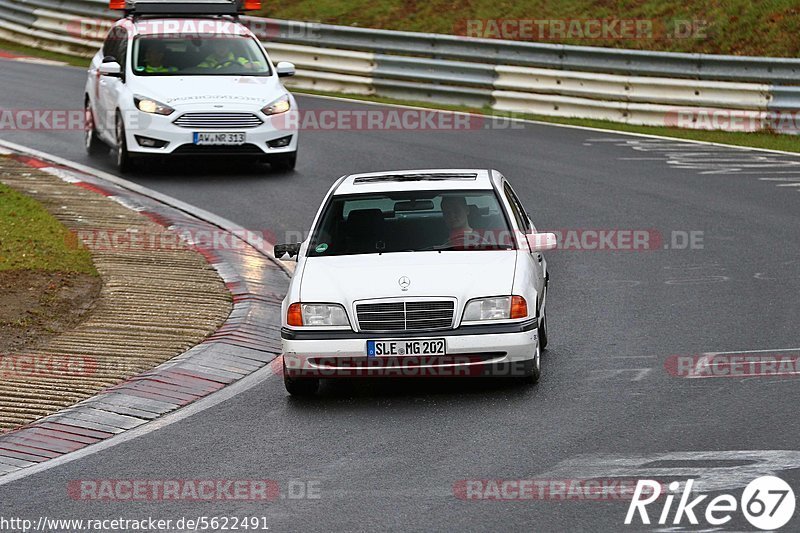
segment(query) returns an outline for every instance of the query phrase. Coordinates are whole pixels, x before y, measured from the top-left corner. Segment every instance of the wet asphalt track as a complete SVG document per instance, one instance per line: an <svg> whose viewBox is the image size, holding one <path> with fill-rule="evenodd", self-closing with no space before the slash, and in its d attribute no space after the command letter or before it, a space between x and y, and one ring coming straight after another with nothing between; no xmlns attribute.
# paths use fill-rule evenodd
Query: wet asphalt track
<svg viewBox="0 0 800 533"><path fill-rule="evenodd" d="M318 204L334 179L345 173L400 168L449 167L493 167L508 175L539 229L655 229L669 242L672 231L703 231L702 250L613 251L554 251L547 255L553 279L548 301L550 340L540 384L530 389L501 382L412 380L328 383L318 398L308 401L291 400L275 377L219 405L132 441L0 487L0 516L76 518L238 516L263 516L272 531L409 530L621 531L627 505L619 502L535 501L463 501L453 495L453 484L462 479L579 478L587 471L576 464L580 456L603 469L602 454L670 459L675 451L798 450L800 439L798 378L694 379L673 378L663 367L669 355L800 348L800 195L797 187L778 187L783 182L758 179L794 168L800 157L770 156L754 165L752 152L527 123L523 128L482 129L471 131L344 131L303 133L297 172L282 175L249 166L195 163L161 166L126 178L250 227L283 236L307 230ZM268 502L90 502L70 500L66 488L68 480L85 479L275 479L286 489L290 480L318 482L321 498ZM0 60L0 108L80 108L85 71ZM83 152L80 132L2 131L0 137L112 172L111 159L90 160ZM361 109L361 104L299 96L304 109ZM800 493L800 460L777 473ZM738 518L727 528L750 528Z"/></svg>

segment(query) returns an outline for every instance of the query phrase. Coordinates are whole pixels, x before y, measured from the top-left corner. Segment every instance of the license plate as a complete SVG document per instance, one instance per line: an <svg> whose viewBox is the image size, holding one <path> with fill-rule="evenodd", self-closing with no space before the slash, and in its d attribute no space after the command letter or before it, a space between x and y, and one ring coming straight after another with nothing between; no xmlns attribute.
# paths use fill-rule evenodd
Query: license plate
<svg viewBox="0 0 800 533"><path fill-rule="evenodd" d="M243 132L194 132L193 143L196 145L243 145L246 141L246 134Z"/></svg>
<svg viewBox="0 0 800 533"><path fill-rule="evenodd" d="M446 345L444 339L428 339L424 340L371 340L367 341L367 356L372 357L395 356L438 356L446 354Z"/></svg>

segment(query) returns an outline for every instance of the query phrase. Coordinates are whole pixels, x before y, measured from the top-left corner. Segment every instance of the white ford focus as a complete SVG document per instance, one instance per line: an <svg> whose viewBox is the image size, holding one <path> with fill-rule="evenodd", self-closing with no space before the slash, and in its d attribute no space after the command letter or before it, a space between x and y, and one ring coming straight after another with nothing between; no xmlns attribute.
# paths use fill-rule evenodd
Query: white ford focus
<svg viewBox="0 0 800 533"><path fill-rule="evenodd" d="M506 178L494 170L412 170L350 175L340 178L332 187L315 217L310 235L303 243L276 245L275 257L297 257L297 266L282 306L282 334L285 388L292 394L315 394L320 379L353 376L442 376L511 375L535 383L541 374L540 355L547 342L546 300L549 275L542 251L556 247L556 237L551 233L538 233Z"/></svg>
<svg viewBox="0 0 800 533"><path fill-rule="evenodd" d="M206 155L241 156L264 161L281 170L292 170L296 163L298 136L296 122L286 116L297 112L295 100L278 78L295 74L294 65L284 62L274 65L260 42L237 17L242 5L239 0L173 1L115 1L127 6L127 16L112 25L101 50L92 58L84 95L86 148L90 155L101 153L112 147L119 171L126 172L137 160L154 156Z"/></svg>

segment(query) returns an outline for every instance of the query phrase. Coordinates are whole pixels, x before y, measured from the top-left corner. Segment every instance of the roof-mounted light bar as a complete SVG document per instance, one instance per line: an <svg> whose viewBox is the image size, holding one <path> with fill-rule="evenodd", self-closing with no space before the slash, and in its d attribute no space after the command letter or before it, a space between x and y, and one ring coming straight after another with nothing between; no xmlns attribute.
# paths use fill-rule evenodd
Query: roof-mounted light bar
<svg viewBox="0 0 800 533"><path fill-rule="evenodd" d="M113 10L124 10L127 14L142 15L236 15L246 11L261 9L261 0L166 0L162 1L156 0L109 0L109 8Z"/></svg>

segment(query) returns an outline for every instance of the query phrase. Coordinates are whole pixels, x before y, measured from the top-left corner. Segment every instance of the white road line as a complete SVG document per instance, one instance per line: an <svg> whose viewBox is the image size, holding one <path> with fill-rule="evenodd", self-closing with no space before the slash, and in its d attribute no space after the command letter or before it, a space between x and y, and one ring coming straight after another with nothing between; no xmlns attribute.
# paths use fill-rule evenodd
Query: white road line
<svg viewBox="0 0 800 533"><path fill-rule="evenodd" d="M640 381L652 372L652 368L627 368L605 369L599 369L597 368L593 370L595 374L587 380L591 382L611 380L615 378L624 376L628 373L633 373L633 376L627 381L635 382Z"/></svg>
<svg viewBox="0 0 800 533"><path fill-rule="evenodd" d="M798 171L796 170L782 171L784 170L778 171L754 171L742 170L737 173L742 174L752 174L765 175L782 174L780 175L787 174L794 174L798 178Z"/></svg>
<svg viewBox="0 0 800 533"><path fill-rule="evenodd" d="M256 386L273 376L271 365L267 365L217 392L179 409L140 426L79 450L45 462L0 477L0 486L76 460L139 437L204 411ZM248 235L239 226L228 220L171 197L96 169L49 154L0 139L0 150L10 153L20 152L100 178L148 197L216 225L237 235ZM256 241L248 243L265 255L273 259L272 245ZM283 262L274 261L286 270ZM59 169L49 169L55 171Z"/></svg>
<svg viewBox="0 0 800 533"><path fill-rule="evenodd" d="M34 57L20 57L18 58L14 58L15 61L34 64L48 65L59 66L65 66L69 64L63 61L51 60L42 58Z"/></svg>
<svg viewBox="0 0 800 533"><path fill-rule="evenodd" d="M742 350L723 352L703 352L703 355L718 355L735 354L758 353L781 352L791 352L796 351L800 352L800 348L790 348L788 349L772 349L750 350Z"/></svg>
<svg viewBox="0 0 800 533"><path fill-rule="evenodd" d="M725 148L737 151L751 151L800 157L800 152L793 152L780 150L738 145L690 139L684 139L660 135L631 132L589 126L566 124L530 119L456 111L404 104L386 103L326 95L320 95L294 91L294 94L300 95L306 98L314 98L382 107L409 109L447 113L510 121L560 128L574 129L622 136L635 137L647 140L672 142L677 146L693 145ZM85 68L66 65L66 67L85 70Z"/></svg>
<svg viewBox="0 0 800 533"><path fill-rule="evenodd" d="M681 451L645 454L584 454L565 459L550 470L535 476L542 479L599 479L610 478L633 479L657 479L690 478L695 480L694 488L698 492L727 491L745 487L752 480L763 475L778 475L783 471L797 468L800 464L800 450L743 450L709 451ZM741 463L737 465L720 465L718 461L731 461Z"/></svg>
<svg viewBox="0 0 800 533"><path fill-rule="evenodd" d="M516 122L596 132L633 137L656 141L671 141L677 146L693 145L726 148L735 151L752 151L776 154L789 155L795 157L800 157L800 152L796 152L737 145L690 139L683 139L661 135L630 132L587 126L556 123L538 120L508 117L500 115L489 115L464 112L451 111L440 109L410 105L384 103L333 96L309 94L298 91L294 93L305 97L385 107L434 111L486 118L491 119L495 117L499 120L507 120Z"/></svg>
<svg viewBox="0 0 800 533"><path fill-rule="evenodd" d="M260 384L275 375L270 364L267 365L232 384L214 393L186 406L137 427L81 449L17 471L0 477L0 486L25 478L94 454L135 439L193 416L224 402Z"/></svg>
<svg viewBox="0 0 800 533"><path fill-rule="evenodd" d="M425 107L403 104L385 103L326 95L317 95L295 90L295 94L308 98L322 99L383 107L432 111L487 118L496 118L502 120L546 126L596 132L607 134L641 138L647 140L651 139L655 141L670 141L678 145L712 146L730 149L788 155L800 158L800 153L780 150L729 144L691 139L684 139L660 135L631 132L588 126L557 123L539 120L510 117L499 115L490 115L466 112L457 112L431 107ZM86 68L66 65L67 68L85 69Z"/></svg>
<svg viewBox="0 0 800 533"><path fill-rule="evenodd" d="M780 158L767 154L758 154L740 150L736 152L728 149L700 150L689 148L685 145L672 142L630 140L620 140L616 138L598 138L590 140L599 143L611 143L615 146L627 148L644 154L651 153L658 157L617 157L618 161L631 161L652 160L661 161L669 168L685 170L694 170L699 175L724 175L732 177L758 175L760 180L767 181L763 176L767 174L776 174L789 175L773 181L800 182L800 158ZM793 187L797 185L782 185Z"/></svg>

